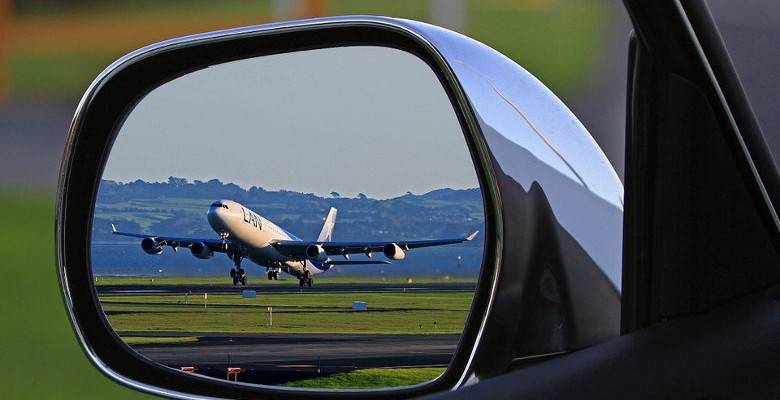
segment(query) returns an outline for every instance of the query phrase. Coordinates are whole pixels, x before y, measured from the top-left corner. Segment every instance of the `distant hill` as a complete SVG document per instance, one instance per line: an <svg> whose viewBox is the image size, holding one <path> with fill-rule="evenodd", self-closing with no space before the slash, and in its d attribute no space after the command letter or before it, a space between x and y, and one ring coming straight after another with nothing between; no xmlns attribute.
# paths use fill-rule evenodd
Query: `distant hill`
<svg viewBox="0 0 780 400"><path fill-rule="evenodd" d="M216 179L190 182L182 178L170 177L168 182L146 182L142 180L126 183L103 180L99 189L93 227L93 240L128 240L110 235L111 223L116 224L121 230L162 235L209 237L215 236L206 219L206 210L215 199L231 199L239 202L302 238L315 238L321 227L323 218L331 206L339 210L334 236L335 240L379 240L416 239L461 236L477 230L483 231L484 219L481 191L477 188L459 190L444 188L419 195L410 194L386 200L373 199L361 194L354 198L341 197L335 192L328 198L286 190L268 191L256 186L246 189L232 183L224 183Z"/></svg>

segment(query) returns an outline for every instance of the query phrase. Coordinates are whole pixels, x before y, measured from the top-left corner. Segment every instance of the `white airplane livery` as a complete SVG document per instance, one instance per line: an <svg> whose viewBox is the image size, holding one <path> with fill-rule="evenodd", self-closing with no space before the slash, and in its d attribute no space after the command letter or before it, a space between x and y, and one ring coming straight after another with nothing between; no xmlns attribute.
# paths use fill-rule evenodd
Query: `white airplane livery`
<svg viewBox="0 0 780 400"><path fill-rule="evenodd" d="M242 205L232 200L218 200L211 205L207 214L208 221L213 230L219 235L219 239L206 239L160 236L121 232L112 224L112 234L141 238L141 247L148 254L157 255L163 251L163 246L171 246L175 251L180 247L187 247L198 259L209 259L217 252L226 253L236 266L229 272L234 285L247 283L247 278L240 262L245 258L265 268L269 280L278 280L281 270L299 279L299 286L311 286L313 282L312 276L325 272L333 265L390 264L387 260L377 261L371 260L372 253L381 251L390 260L401 260L405 258L405 252L415 248L453 244L471 240L478 234L477 230L466 237L448 239L406 240L391 242L349 242L331 241L337 212L336 208L330 208L318 238L312 241L302 240ZM350 261L349 256L358 253L364 253L369 259ZM330 256L341 256L344 260L333 260Z"/></svg>

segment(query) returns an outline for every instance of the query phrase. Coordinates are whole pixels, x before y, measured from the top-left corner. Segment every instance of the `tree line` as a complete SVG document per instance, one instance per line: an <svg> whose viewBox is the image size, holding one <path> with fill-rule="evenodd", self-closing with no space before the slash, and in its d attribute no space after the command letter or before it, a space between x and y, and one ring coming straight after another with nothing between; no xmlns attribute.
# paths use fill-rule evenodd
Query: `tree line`
<svg viewBox="0 0 780 400"><path fill-rule="evenodd" d="M233 183L224 183L217 179L190 182L183 178L170 177L167 182L146 182L141 180L125 183L106 180L101 181L96 204L93 228L95 240L111 240L111 224L116 223L122 230L161 235L204 237L215 236L206 219L206 212L210 204L216 199L230 199L239 202L303 239L316 238L328 209L333 206L339 210L334 235L334 240L387 240L436 238L461 236L477 230L483 231L484 215L480 188L458 189L443 188L418 195L410 193L392 199L373 199L361 193L355 198L342 197L335 190L327 197L287 190L270 191L256 186L245 189Z"/></svg>

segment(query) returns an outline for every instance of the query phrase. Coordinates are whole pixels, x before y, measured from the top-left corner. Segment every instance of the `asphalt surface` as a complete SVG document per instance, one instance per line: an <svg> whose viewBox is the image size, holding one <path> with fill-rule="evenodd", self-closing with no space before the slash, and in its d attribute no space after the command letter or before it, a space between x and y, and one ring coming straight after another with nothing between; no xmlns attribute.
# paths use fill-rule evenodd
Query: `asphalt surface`
<svg viewBox="0 0 780 400"><path fill-rule="evenodd" d="M134 345L134 349L149 359L177 369L183 366L195 366L199 373L225 379L228 366L245 368L239 376L239 381L262 384L277 384L366 368L405 367L446 367L459 341L459 335L367 335L317 334L283 335L279 334L249 335L233 335L215 334L211 335L199 335L199 341L193 343Z"/></svg>
<svg viewBox="0 0 780 400"><path fill-rule="evenodd" d="M213 284L171 285L159 284L137 285L97 285L97 292L101 296L124 295L182 295L186 293L233 294L240 294L245 290L254 290L259 295L266 293L282 294L299 293L375 293L398 292L473 292L475 288L475 283L439 283L430 285L422 284L407 284L403 285L395 284L365 283L346 284L332 283L317 284L316 280L312 287L301 287L293 280L286 282L276 282L269 284L252 285L251 281L247 286L237 286L227 283L223 285Z"/></svg>
<svg viewBox="0 0 780 400"><path fill-rule="evenodd" d="M59 172L69 126L77 105L76 100L49 101L18 100L0 103L0 188L12 188L16 190L30 190L54 192L56 188Z"/></svg>

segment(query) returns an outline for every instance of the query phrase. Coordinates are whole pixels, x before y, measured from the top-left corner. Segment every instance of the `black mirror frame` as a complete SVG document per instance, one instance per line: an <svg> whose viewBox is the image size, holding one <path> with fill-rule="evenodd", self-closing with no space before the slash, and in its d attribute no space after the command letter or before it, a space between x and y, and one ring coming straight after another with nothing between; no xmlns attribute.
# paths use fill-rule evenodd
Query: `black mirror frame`
<svg viewBox="0 0 780 400"><path fill-rule="evenodd" d="M88 357L104 374L122 384L154 394L177 398L197 396L220 398L262 397L283 399L342 398L388 399L413 397L457 387L463 382L491 306L500 267L501 241L503 229L498 184L483 136L470 105L453 73L435 49L420 37L389 25L365 21L322 23L292 27L280 26L270 29L248 28L195 36L161 43L132 53L116 62L97 78L82 100L72 123L61 168L56 215L57 258L64 299L74 328ZM407 387L362 391L346 390L333 391L294 389L232 383L172 369L149 361L124 344L112 329L101 309L92 275L90 253L92 218L100 177L118 129L131 109L152 89L176 77L218 63L264 55L328 47L367 45L391 47L412 53L428 64L439 78L459 118L481 187L485 212L485 250L483 262L471 310L458 347L445 373L435 381Z"/></svg>

